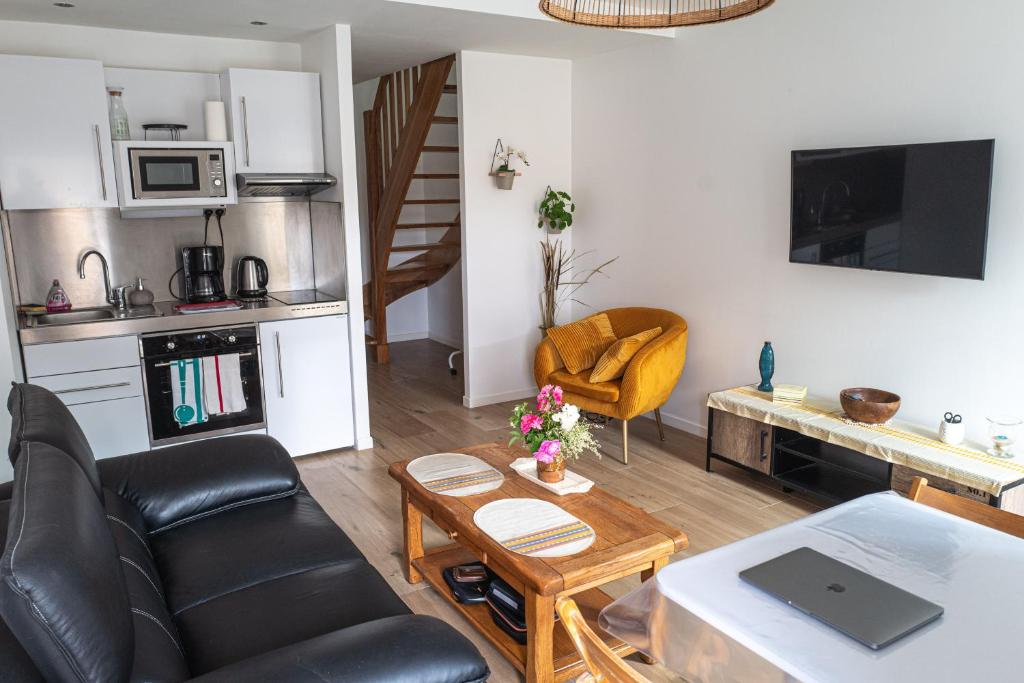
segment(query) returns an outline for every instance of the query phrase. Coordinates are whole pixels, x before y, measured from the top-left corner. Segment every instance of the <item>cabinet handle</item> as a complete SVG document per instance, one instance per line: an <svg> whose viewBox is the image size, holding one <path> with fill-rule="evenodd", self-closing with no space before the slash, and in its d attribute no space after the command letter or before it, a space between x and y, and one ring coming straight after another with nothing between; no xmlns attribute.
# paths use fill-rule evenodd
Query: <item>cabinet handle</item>
<svg viewBox="0 0 1024 683"><path fill-rule="evenodd" d="M103 201L106 201L108 197L105 173L105 169L103 161L100 127L94 124L94 131L95 143L101 183L101 192Z"/></svg>
<svg viewBox="0 0 1024 683"><path fill-rule="evenodd" d="M97 390L117 388L130 386L131 382L120 382L108 384L81 387L77 387L52 391L56 395L67 394L81 392Z"/></svg>
<svg viewBox="0 0 1024 683"><path fill-rule="evenodd" d="M768 459L768 454L765 447L766 439L768 435L768 430L762 430L760 436L760 461L764 461Z"/></svg>
<svg viewBox="0 0 1024 683"><path fill-rule="evenodd" d="M279 386L279 397L283 399L285 395L284 392L283 371L280 338L280 332L275 332L275 344L276 350L277 370Z"/></svg>
<svg viewBox="0 0 1024 683"><path fill-rule="evenodd" d="M246 97L242 96L240 99L243 129L243 137L245 157L245 163L248 168L250 164L249 124L247 110L247 106Z"/></svg>

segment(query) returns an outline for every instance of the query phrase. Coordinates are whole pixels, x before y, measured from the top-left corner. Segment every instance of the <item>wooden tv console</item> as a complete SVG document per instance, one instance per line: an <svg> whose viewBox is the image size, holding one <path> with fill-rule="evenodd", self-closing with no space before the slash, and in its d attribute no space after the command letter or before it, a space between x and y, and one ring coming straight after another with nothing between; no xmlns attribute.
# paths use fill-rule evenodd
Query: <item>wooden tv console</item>
<svg viewBox="0 0 1024 683"><path fill-rule="evenodd" d="M706 470L712 472L712 462L717 459L769 477L781 483L785 489L803 491L837 504L873 492L894 490L906 496L913 476L927 477L930 486L1024 515L1024 473L1015 481L985 482L983 486L947 467L943 477L935 473L939 470L923 457L918 459L919 467L886 460L865 443L863 450L849 447L858 443L846 438L844 446L829 442L829 435L818 426L813 429L805 429L795 421L775 420L776 414L784 415L767 406L764 421L740 415L723 408L709 407ZM788 428L770 422L784 422ZM716 403L711 394L709 404Z"/></svg>

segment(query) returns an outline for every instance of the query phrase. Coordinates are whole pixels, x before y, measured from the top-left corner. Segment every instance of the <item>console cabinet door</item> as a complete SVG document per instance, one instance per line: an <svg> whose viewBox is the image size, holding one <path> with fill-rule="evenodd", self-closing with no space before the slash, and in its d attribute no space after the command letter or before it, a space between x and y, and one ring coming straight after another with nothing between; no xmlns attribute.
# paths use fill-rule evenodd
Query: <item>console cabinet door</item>
<svg viewBox="0 0 1024 683"><path fill-rule="evenodd" d="M319 74L313 73L231 68L221 76L221 87L235 149L237 173L324 173L323 138Z"/></svg>
<svg viewBox="0 0 1024 683"><path fill-rule="evenodd" d="M771 474L772 427L754 420L715 410L713 415L712 436L712 446L714 454L766 474Z"/></svg>
<svg viewBox="0 0 1024 683"><path fill-rule="evenodd" d="M354 442L354 424L347 315L297 319L260 324L260 332L267 428L268 434L279 440L293 457L352 446Z"/></svg>
<svg viewBox="0 0 1024 683"><path fill-rule="evenodd" d="M4 93L4 102L0 110L0 196L4 209L42 209L117 206L104 74L100 61L7 55L0 55L0 92Z"/></svg>

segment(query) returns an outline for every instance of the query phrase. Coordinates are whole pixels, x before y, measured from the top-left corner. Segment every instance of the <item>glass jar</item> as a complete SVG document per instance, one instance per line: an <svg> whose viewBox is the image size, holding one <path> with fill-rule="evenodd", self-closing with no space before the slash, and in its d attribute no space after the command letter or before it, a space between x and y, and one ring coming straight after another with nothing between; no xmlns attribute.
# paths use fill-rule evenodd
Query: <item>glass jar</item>
<svg viewBox="0 0 1024 683"><path fill-rule="evenodd" d="M123 88L119 87L108 87L109 99L109 115L111 134L111 140L131 140L129 121L127 114L122 98Z"/></svg>
<svg viewBox="0 0 1024 683"><path fill-rule="evenodd" d="M1010 458L1014 457L1013 446L1019 435L1020 428L1024 421L1017 417L1008 415L1001 415L987 418L989 424L988 433L993 446L988 452L992 456L1003 458Z"/></svg>

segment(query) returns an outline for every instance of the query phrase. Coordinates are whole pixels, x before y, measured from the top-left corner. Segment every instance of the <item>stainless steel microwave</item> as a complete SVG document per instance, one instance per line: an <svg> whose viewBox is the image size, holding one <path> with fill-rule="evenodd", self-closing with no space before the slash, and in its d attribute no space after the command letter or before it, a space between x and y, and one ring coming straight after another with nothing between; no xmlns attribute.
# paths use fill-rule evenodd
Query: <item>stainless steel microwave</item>
<svg viewBox="0 0 1024 683"><path fill-rule="evenodd" d="M116 151L119 199L123 208L165 207L172 206L211 206L237 203L234 182L234 149L230 142L207 143L203 142L116 142Z"/></svg>

